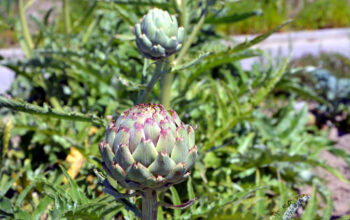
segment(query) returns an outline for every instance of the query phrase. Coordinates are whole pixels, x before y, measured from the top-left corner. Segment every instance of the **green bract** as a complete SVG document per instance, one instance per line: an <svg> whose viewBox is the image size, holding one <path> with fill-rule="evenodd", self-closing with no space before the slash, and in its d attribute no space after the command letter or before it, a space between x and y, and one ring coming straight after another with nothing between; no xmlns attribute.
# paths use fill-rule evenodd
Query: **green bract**
<svg viewBox="0 0 350 220"><path fill-rule="evenodd" d="M110 123L107 131L106 140L100 143L99 148L103 159L105 171L121 185L126 188L138 190L144 190L148 189L159 190L164 190L168 188L172 185L184 181L190 174L190 170L193 166L197 157L197 148L195 145L195 138L194 131L192 127L181 122L176 112L172 110L166 111L163 105L157 104L140 104L122 113L118 120Z"/></svg>
<svg viewBox="0 0 350 220"><path fill-rule="evenodd" d="M148 58L156 60L165 58L178 51L181 47L184 35L184 27L179 27L175 16L173 14L172 16L166 11L160 9L154 8L147 13L140 21L140 23L136 24L135 27L136 43L138 47L142 54Z"/></svg>

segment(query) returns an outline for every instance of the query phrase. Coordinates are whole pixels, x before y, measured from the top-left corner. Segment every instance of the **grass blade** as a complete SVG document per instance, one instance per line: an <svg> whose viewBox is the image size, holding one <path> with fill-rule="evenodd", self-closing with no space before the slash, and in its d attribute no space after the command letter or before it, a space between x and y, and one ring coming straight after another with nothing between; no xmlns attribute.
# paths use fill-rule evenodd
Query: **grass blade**
<svg viewBox="0 0 350 220"><path fill-rule="evenodd" d="M307 206L304 213L302 217L302 220L306 220L315 219L315 218L317 214L317 197L316 199L317 193L317 188L315 184L313 186L312 194Z"/></svg>
<svg viewBox="0 0 350 220"><path fill-rule="evenodd" d="M47 209L49 205L52 201L53 200L49 197L48 196L44 197L44 198L40 200L40 202L34 211L32 215L33 219L36 220L40 220L43 215Z"/></svg>
<svg viewBox="0 0 350 220"><path fill-rule="evenodd" d="M173 185L170 189L172 196L172 201L173 205L180 205L181 203L181 201L177 191ZM174 216L173 214L174 219L180 219L181 215L181 211L178 209L174 209Z"/></svg>

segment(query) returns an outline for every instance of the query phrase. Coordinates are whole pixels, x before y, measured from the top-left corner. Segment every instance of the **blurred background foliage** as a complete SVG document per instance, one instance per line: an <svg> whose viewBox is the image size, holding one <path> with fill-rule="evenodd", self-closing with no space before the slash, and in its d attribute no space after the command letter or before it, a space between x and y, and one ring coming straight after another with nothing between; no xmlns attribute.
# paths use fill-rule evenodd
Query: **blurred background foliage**
<svg viewBox="0 0 350 220"><path fill-rule="evenodd" d="M327 138L328 127L335 126L343 133L349 133L349 59L336 55L322 55L318 58L311 57L288 64L287 60L277 65L256 65L249 71L243 70L238 61L249 57L264 56L264 51L248 49L253 45L257 44L282 27L277 27L294 14L295 21L282 30L310 28L340 27L348 25L349 6L347 1L339 0L297 1L298 10L293 8L291 1L164 1L160 0L124 1L54 1L40 17L28 12L25 20L19 19L22 9L27 12L36 1L0 1L0 32L3 46L20 45L27 57L20 60L1 59L0 64L15 71L16 77L6 97L65 112L74 111L97 115L106 121L134 105L140 92L151 77L154 65L142 57L137 49L131 28L150 7L162 7L177 15L179 22L184 25L189 37L200 21L204 22L181 63L187 64L194 60L194 65L185 65L186 69L174 71L174 81L172 89L171 108L177 111L183 121L196 126L196 141L200 150L200 155L190 179L161 194L160 199L177 205L198 196L198 201L188 209L183 210L159 209L159 219L265 219L281 209L286 202L297 195L307 186L313 186L313 198L306 208L304 219L329 219L332 215L332 196L322 177L313 172L314 167L320 167L337 177L337 181L350 182L340 172L320 159L320 152L326 151L345 160L350 166L350 155L343 150L335 147L333 142ZM97 143L102 140L105 131L103 124L60 119L12 111L1 107L0 134L1 138L0 217L15 219L135 219L134 215L112 197L104 194L93 169L101 167ZM220 41L231 33L252 33L266 32L252 40L227 49ZM157 84L147 101L158 102L161 88ZM306 104L300 105L301 101L315 104L313 110ZM327 13L323 16L317 16L324 8ZM139 206L141 202L129 199ZM126 190L116 186L122 193Z"/></svg>
<svg viewBox="0 0 350 220"><path fill-rule="evenodd" d="M339 0L335 1L331 0L243 0L224 8L229 13L235 12L238 13L242 13L249 12L253 9L259 12L261 16L256 17L240 22L233 26L229 25L219 25L217 29L226 33L235 34L254 34L269 30L285 20L292 18L294 22L283 30L311 30L327 28L342 27L348 27L350 23L349 19L347 19L350 15L350 1L346 0Z"/></svg>
<svg viewBox="0 0 350 220"><path fill-rule="evenodd" d="M331 0L245 0L243 1L232 1L236 4L221 4L220 13L224 15L236 16L248 13L254 14L259 16L239 22L234 25L230 25L230 22L223 22L216 27L217 31L228 34L255 34L268 31L280 24L289 19L293 19L295 21L286 27L283 31L296 30L313 30L327 28L344 27L348 27L350 24L348 17L350 17L350 0L339 0L335 1ZM17 20L18 8L17 10L18 0L5 0L0 2L0 37L4 40L0 42L0 47L9 47L17 44L16 35L14 29ZM88 9L86 6L94 2L87 0L80 0L78 1L71 1L70 6L75 13L71 13L72 20L76 21L77 18L81 18ZM57 6L50 9L60 16L64 15L59 13L59 7L62 1L54 0L48 0L41 4L53 5ZM57 22L56 29L63 29L63 22ZM28 0L28 7L39 0ZM45 11L44 6L41 12Z"/></svg>

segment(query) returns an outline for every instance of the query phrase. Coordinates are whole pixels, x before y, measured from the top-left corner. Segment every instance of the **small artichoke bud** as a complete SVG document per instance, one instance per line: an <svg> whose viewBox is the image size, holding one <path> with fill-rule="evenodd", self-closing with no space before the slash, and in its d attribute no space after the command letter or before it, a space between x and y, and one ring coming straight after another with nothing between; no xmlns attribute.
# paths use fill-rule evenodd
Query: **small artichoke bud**
<svg viewBox="0 0 350 220"><path fill-rule="evenodd" d="M188 177L197 157L197 148L195 145L195 137L193 127L183 124L175 111L171 110L166 111L162 104L148 104L140 104L122 113L120 117L116 121L112 121L107 129L106 140L100 143L99 147L102 158L105 171L122 186L129 189L144 191L149 189L161 191L168 189L172 185L183 181Z"/></svg>
<svg viewBox="0 0 350 220"><path fill-rule="evenodd" d="M154 8L147 13L135 26L136 44L142 54L146 57L155 60L163 59L171 55L177 51L181 48L184 35L184 27L178 27L177 18L173 15L171 15L166 11L156 8Z"/></svg>

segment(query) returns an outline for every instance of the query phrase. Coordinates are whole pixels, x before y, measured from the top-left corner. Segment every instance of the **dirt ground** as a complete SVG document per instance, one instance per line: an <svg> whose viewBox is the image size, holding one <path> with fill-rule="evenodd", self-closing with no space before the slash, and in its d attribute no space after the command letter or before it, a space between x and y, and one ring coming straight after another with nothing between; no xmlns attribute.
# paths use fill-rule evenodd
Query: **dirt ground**
<svg viewBox="0 0 350 220"><path fill-rule="evenodd" d="M340 216L350 214L350 184L345 183L327 172L319 170L320 175L324 177L327 182L327 186L331 191L333 196L334 204L334 210L333 215ZM337 169L350 181L350 170L346 162L342 159L331 154L327 152L322 152L321 157L323 159L327 162L326 163ZM330 139L337 141L336 147L342 148L348 153L350 154L350 134L339 137L336 130L334 128L330 133Z"/></svg>
<svg viewBox="0 0 350 220"><path fill-rule="evenodd" d="M321 176L326 182L327 187L331 191L333 200L333 212L332 214L333 218L339 217L350 214L350 184L345 183L334 176L328 172L320 168L314 170L315 174ZM321 158L329 165L335 168L342 173L343 176L350 180L350 170L347 164L343 159L336 156L328 152L325 151L321 153ZM331 129L329 136L330 139L337 142L336 147L343 149L350 154L350 134L339 136L336 129ZM307 187L302 189L302 193L311 194L311 187Z"/></svg>

